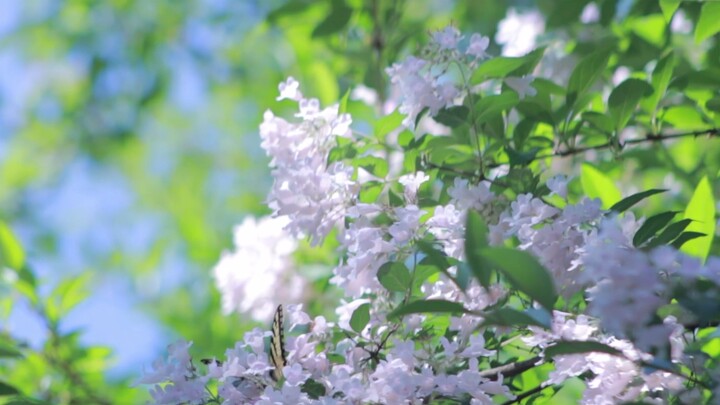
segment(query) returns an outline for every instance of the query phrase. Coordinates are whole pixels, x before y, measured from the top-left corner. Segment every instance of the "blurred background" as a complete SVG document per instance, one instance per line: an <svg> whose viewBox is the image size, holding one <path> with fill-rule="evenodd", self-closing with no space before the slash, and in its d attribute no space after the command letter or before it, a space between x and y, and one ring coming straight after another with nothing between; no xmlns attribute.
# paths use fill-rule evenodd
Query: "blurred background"
<svg viewBox="0 0 720 405"><path fill-rule="evenodd" d="M427 40L428 32L453 23L464 33L478 32L496 39L500 20L538 9L526 20L516 18L516 30L532 28L542 38L542 30L562 26L570 39L589 1L476 1L286 0L23 0L0 0L0 216L23 246L26 270L35 276L39 296L56 314L40 313L28 298L0 288L0 332L39 350L60 335L84 357L83 372L98 372L90 383L118 403L141 403L147 396L146 390L129 387L152 360L165 354L166 346L180 338L194 341L194 352L217 357L248 329L260 325L244 314L223 315L211 272L223 252L232 249L232 228L247 216L269 214L263 202L271 183L267 158L259 146L258 124L269 107L278 115L292 115L293 105L276 101L278 83L290 75L298 79L305 95L319 98L325 105L336 102L358 82L383 93L387 87L386 67ZM43 379L49 367L40 360L13 369L13 379ZM331 265L321 268L314 290L324 292ZM634 1L613 2L613 13L628 13ZM493 41L488 53L498 55L502 48ZM62 320L49 326L48 318ZM314 314L329 311L318 307Z"/></svg>

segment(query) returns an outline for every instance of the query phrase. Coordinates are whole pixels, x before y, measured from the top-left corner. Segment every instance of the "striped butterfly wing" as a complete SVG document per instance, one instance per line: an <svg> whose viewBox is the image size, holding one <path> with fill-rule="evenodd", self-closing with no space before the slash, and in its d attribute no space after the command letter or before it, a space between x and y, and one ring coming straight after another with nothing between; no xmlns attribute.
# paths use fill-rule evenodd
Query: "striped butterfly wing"
<svg viewBox="0 0 720 405"><path fill-rule="evenodd" d="M274 381L279 381L283 376L282 368L287 364L286 355L284 348L283 314L282 305L279 305L275 313L272 325L272 333L270 343L270 361L274 368L271 372L271 376Z"/></svg>

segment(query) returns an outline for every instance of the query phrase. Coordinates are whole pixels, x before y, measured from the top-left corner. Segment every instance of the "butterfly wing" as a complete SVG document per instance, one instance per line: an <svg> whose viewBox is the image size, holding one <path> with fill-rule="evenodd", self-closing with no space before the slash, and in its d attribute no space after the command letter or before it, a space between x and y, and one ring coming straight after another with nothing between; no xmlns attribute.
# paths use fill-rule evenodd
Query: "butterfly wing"
<svg viewBox="0 0 720 405"><path fill-rule="evenodd" d="M284 348L283 312L282 305L279 305L276 310L272 325L272 333L270 343L270 361L274 368L271 372L271 376L274 381L279 381L283 376L282 368L287 364L286 355Z"/></svg>

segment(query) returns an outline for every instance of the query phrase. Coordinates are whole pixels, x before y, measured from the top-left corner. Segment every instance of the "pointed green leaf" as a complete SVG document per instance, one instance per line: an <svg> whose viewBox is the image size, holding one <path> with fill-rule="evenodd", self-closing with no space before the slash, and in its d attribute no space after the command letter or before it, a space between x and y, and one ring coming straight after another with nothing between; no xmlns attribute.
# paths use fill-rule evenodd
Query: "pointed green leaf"
<svg viewBox="0 0 720 405"><path fill-rule="evenodd" d="M377 120L374 125L374 133L378 140L383 141L386 135L391 132L397 128L401 125L405 115L396 110L392 113L384 116Z"/></svg>
<svg viewBox="0 0 720 405"><path fill-rule="evenodd" d="M4 222L0 221L0 267L5 266L19 271L24 265L24 252L20 243L12 231Z"/></svg>
<svg viewBox="0 0 720 405"><path fill-rule="evenodd" d="M518 95L513 91L509 91L498 95L492 95L484 97L477 102L474 107L475 113L475 124L480 125L484 123L494 116L503 112L517 105L519 101Z"/></svg>
<svg viewBox="0 0 720 405"><path fill-rule="evenodd" d="M370 312L369 314L370 307L370 303L365 303L356 308L351 317L350 321L350 325L353 330L358 333L361 333L370 320Z"/></svg>
<svg viewBox="0 0 720 405"><path fill-rule="evenodd" d="M668 23L671 21L674 14L681 2L681 0L660 0L660 7L662 11L663 15L665 19Z"/></svg>
<svg viewBox="0 0 720 405"><path fill-rule="evenodd" d="M469 210L467 214L465 236L465 253L466 259L474 276L475 276L483 287L488 287L490 283L491 270L488 264L482 257L481 250L488 246L487 236L489 231L487 225L479 213L473 210Z"/></svg>
<svg viewBox="0 0 720 405"><path fill-rule="evenodd" d="M547 329L551 325L541 322L526 312L519 311L511 308L501 308L483 315L484 319L482 323L483 326L487 326L491 325L496 326L511 327L538 326Z"/></svg>
<svg viewBox="0 0 720 405"><path fill-rule="evenodd" d="M534 51L520 57L504 57L502 56L489 59L480 65L473 73L471 80L471 84L477 84L492 78L503 78L511 75L522 76L531 73L534 68L539 62L543 55L545 48L539 48Z"/></svg>
<svg viewBox="0 0 720 405"><path fill-rule="evenodd" d="M468 123L467 118L469 113L469 109L464 106L453 106L451 107L442 109L432 118L437 122L450 127L455 128Z"/></svg>
<svg viewBox="0 0 720 405"><path fill-rule="evenodd" d="M647 247L652 248L663 245L667 244L676 239L685 229L692 221L688 219L683 219L668 226L664 229L662 233L648 243Z"/></svg>
<svg viewBox="0 0 720 405"><path fill-rule="evenodd" d="M653 88L646 81L638 79L631 78L626 80L616 87L609 96L608 103L609 111L615 123L615 127L618 132L623 129L631 117L641 99L652 94Z"/></svg>
<svg viewBox="0 0 720 405"><path fill-rule="evenodd" d="M665 189L653 189L637 193L623 199L612 206L609 210L621 213L627 210L644 199L655 194L656 194L668 191Z"/></svg>
<svg viewBox="0 0 720 405"><path fill-rule="evenodd" d="M16 348L6 343L0 343L0 358L22 358L23 356L21 352Z"/></svg>
<svg viewBox="0 0 720 405"><path fill-rule="evenodd" d="M0 381L0 397L5 396L13 395L17 395L21 392L16 388L2 381Z"/></svg>
<svg viewBox="0 0 720 405"><path fill-rule="evenodd" d="M349 22L353 12L353 9L346 4L343 0L332 0L332 7L330 12L322 22L316 26L312 33L312 38L316 38L330 35L338 32L344 29Z"/></svg>
<svg viewBox="0 0 720 405"><path fill-rule="evenodd" d="M697 232L684 232L673 241L672 246L680 250L682 246L687 242L694 239L702 237L707 236L706 234Z"/></svg>
<svg viewBox="0 0 720 405"><path fill-rule="evenodd" d="M633 246L638 247L655 235L661 230L677 215L678 211L668 211L649 217L638 230L633 237Z"/></svg>
<svg viewBox="0 0 720 405"><path fill-rule="evenodd" d="M676 59L674 53L671 53L659 60L652 74L651 83L654 90L652 94L640 103L648 111L654 113L663 97L664 97L669 86L676 63Z"/></svg>
<svg viewBox="0 0 720 405"><path fill-rule="evenodd" d="M619 190L615 185L610 178L589 164L583 164L581 171L581 184L586 195L591 199L598 198L602 201L602 206L605 210L621 200L621 194Z"/></svg>
<svg viewBox="0 0 720 405"><path fill-rule="evenodd" d="M709 253L715 231L715 203L710 182L707 177L703 177L697 186L689 203L683 215L685 219L692 219L694 222L687 227L687 231L692 232L704 233L706 236L689 240L682 246L681 251L705 260Z"/></svg>
<svg viewBox="0 0 720 405"><path fill-rule="evenodd" d="M388 315L388 319L396 318L405 315L415 313L449 313L453 314L466 313L468 312L461 303L436 299L430 299L428 300L424 300L416 301L400 306L389 314Z"/></svg>
<svg viewBox="0 0 720 405"><path fill-rule="evenodd" d="M695 42L699 43L719 32L720 32L720 2L712 2L708 1L703 4L695 30Z"/></svg>
<svg viewBox="0 0 720 405"><path fill-rule="evenodd" d="M620 356L622 356L622 352L619 350L602 343L593 341L560 341L553 345L546 348L544 352L547 358L551 358L560 355L567 355L588 353L593 352L597 352Z"/></svg>
<svg viewBox="0 0 720 405"><path fill-rule="evenodd" d="M411 283L411 276L409 271L404 264L396 262L388 262L383 264L378 271L378 279L381 285L390 291L401 292L407 291Z"/></svg>
<svg viewBox="0 0 720 405"><path fill-rule="evenodd" d="M604 49L590 54L583 58L575 67L569 79L568 86L568 91L566 103L571 106L587 92L595 83L599 79L606 68L610 57L611 52Z"/></svg>
<svg viewBox="0 0 720 405"><path fill-rule="evenodd" d="M534 256L527 252L505 247L495 247L482 250L481 255L504 275L514 287L542 305L547 311L552 311L554 304L557 299L557 295L553 279L549 272L542 266Z"/></svg>

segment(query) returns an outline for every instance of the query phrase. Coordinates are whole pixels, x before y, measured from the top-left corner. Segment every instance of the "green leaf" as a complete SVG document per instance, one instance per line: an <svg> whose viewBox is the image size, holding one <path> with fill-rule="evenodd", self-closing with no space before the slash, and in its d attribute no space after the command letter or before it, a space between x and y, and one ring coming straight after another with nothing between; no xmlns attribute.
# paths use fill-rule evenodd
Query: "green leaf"
<svg viewBox="0 0 720 405"><path fill-rule="evenodd" d="M15 397L9 401L4 403L4 405L50 405L50 403L45 401L33 398L25 397Z"/></svg>
<svg viewBox="0 0 720 405"><path fill-rule="evenodd" d="M8 267L19 271L24 265L24 252L21 245L10 228L4 222L0 221L0 267Z"/></svg>
<svg viewBox="0 0 720 405"><path fill-rule="evenodd" d="M720 113L720 96L716 96L706 102L705 107L709 110L715 113Z"/></svg>
<svg viewBox="0 0 720 405"><path fill-rule="evenodd" d="M465 124L468 124L467 119L469 113L469 109L464 106L454 106L442 109L432 118L437 122L450 127L455 128Z"/></svg>
<svg viewBox="0 0 720 405"><path fill-rule="evenodd" d="M610 346L599 342L589 341L560 341L553 345L546 348L544 352L547 358L552 358L559 355L568 355L595 352L605 353L613 355L622 356L622 352Z"/></svg>
<svg viewBox="0 0 720 405"><path fill-rule="evenodd" d="M627 210L644 199L650 196L667 191L666 189L652 189L645 191L631 195L614 204L609 210L621 213Z"/></svg>
<svg viewBox="0 0 720 405"><path fill-rule="evenodd" d="M481 250L488 246L487 236L489 231L487 225L479 213L473 210L469 210L467 214L465 236L465 253L466 259L474 276L476 277L482 286L489 287L491 274L491 269L482 257Z"/></svg>
<svg viewBox="0 0 720 405"><path fill-rule="evenodd" d="M612 120L605 114L594 111L584 111L581 116L584 121L588 122L603 132L609 134L616 130Z"/></svg>
<svg viewBox="0 0 720 405"><path fill-rule="evenodd" d="M349 99L351 92L349 88L344 94L341 99L340 99L338 112L341 114L347 113Z"/></svg>
<svg viewBox="0 0 720 405"><path fill-rule="evenodd" d="M631 78L624 81L613 90L609 97L608 102L609 110L615 122L615 127L618 132L623 129L628 122L634 111L641 99L652 94L653 88L646 82L639 79Z"/></svg>
<svg viewBox="0 0 720 405"><path fill-rule="evenodd" d="M699 43L719 32L720 32L720 2L710 2L708 1L703 4L695 30L695 42Z"/></svg>
<svg viewBox="0 0 720 405"><path fill-rule="evenodd" d="M0 381L0 396L18 395L20 392L18 389L2 381Z"/></svg>
<svg viewBox="0 0 720 405"><path fill-rule="evenodd" d="M327 17L315 27L312 33L312 38L317 38L334 34L344 29L350 20L350 19L354 10L346 4L343 0L333 0L331 10Z"/></svg>
<svg viewBox="0 0 720 405"><path fill-rule="evenodd" d="M684 219L669 225L660 235L659 235L650 242L647 247L649 248L653 248L658 246L667 244L676 239L685 229L693 220L688 219Z"/></svg>
<svg viewBox="0 0 720 405"><path fill-rule="evenodd" d="M706 234L697 232L683 232L680 236L673 241L672 246L680 250L683 245L687 242L694 239L702 237L707 236Z"/></svg>
<svg viewBox="0 0 720 405"><path fill-rule="evenodd" d="M633 246L638 247L655 235L659 231L665 227L677 214L677 211L668 211L649 217L638 230L633 237Z"/></svg>
<svg viewBox="0 0 720 405"><path fill-rule="evenodd" d="M454 314L461 313L467 313L467 311L462 304L450 301L435 299L431 299L427 300L416 301L400 306L390 313L387 317L389 319L400 317L400 316L415 313L450 313Z"/></svg>
<svg viewBox="0 0 720 405"><path fill-rule="evenodd" d="M650 112L654 112L665 95L673 74L676 63L676 59L674 54L670 53L658 61L658 62L653 71L651 81L654 92L642 102L643 107Z"/></svg>
<svg viewBox="0 0 720 405"><path fill-rule="evenodd" d="M538 326L546 329L550 327L550 325L540 321L526 312L519 311L511 308L501 308L483 315L484 320L482 324L486 326L490 325L508 327Z"/></svg>
<svg viewBox="0 0 720 405"><path fill-rule="evenodd" d="M370 303L365 303L356 308L351 317L350 321L350 325L353 330L358 333L361 333L370 320Z"/></svg>
<svg viewBox="0 0 720 405"><path fill-rule="evenodd" d="M569 105L574 105L575 101L581 98L601 76L607 66L611 52L604 49L588 55L579 62L574 69L569 79L568 86L568 92L566 102Z"/></svg>
<svg viewBox="0 0 720 405"><path fill-rule="evenodd" d="M23 356L21 352L16 348L7 344L8 343L0 343L0 358L22 358Z"/></svg>
<svg viewBox="0 0 720 405"><path fill-rule="evenodd" d="M527 54L521 57L497 57L489 59L480 65L473 73L471 80L471 84L477 84L492 78L502 78L513 75L516 76L522 76L531 73L534 68L542 58L545 48L539 48L534 51Z"/></svg>
<svg viewBox="0 0 720 405"><path fill-rule="evenodd" d="M368 155L368 156L359 157L354 160L353 164L363 168L372 174L380 178L384 178L388 173L388 161L382 158Z"/></svg>
<svg viewBox="0 0 720 405"><path fill-rule="evenodd" d="M509 109L517 105L519 101L518 95L513 91L509 91L498 95L492 95L484 97L477 102L474 107L475 113L475 124L480 125L484 123L493 116Z"/></svg>
<svg viewBox="0 0 720 405"><path fill-rule="evenodd" d="M602 208L607 209L621 200L621 192L615 185L610 178L589 164L583 164L580 178L583 189L586 195L591 199L598 198L602 201Z"/></svg>
<svg viewBox="0 0 720 405"><path fill-rule="evenodd" d="M408 269L404 264L396 262L388 262L383 264L378 271L378 279L381 285L390 291L401 292L407 291L410 286L412 278Z"/></svg>
<svg viewBox="0 0 720 405"><path fill-rule="evenodd" d="M687 231L692 232L704 233L706 237L698 237L685 243L680 250L690 255L698 257L705 261L709 253L715 231L715 203L710 182L706 176L701 179L697 186L683 216L686 219L692 219L694 222L688 226Z"/></svg>
<svg viewBox="0 0 720 405"><path fill-rule="evenodd" d="M326 388L323 384L318 382L315 380L310 378L305 381L301 386L301 392L308 394L309 398L317 400L322 396L326 395Z"/></svg>
<svg viewBox="0 0 720 405"><path fill-rule="evenodd" d="M510 248L500 247L489 248L483 249L481 253L482 257L491 263L507 278L514 287L542 305L547 311L552 311L554 304L557 299L557 295L553 279L550 274L530 253Z"/></svg>
<svg viewBox="0 0 720 405"><path fill-rule="evenodd" d="M673 15L679 6L682 0L660 0L660 7L662 11L663 15L665 19L668 23L672 20Z"/></svg>
<svg viewBox="0 0 720 405"><path fill-rule="evenodd" d="M405 115L396 110L392 113L384 116L377 120L374 125L374 133L378 140L384 141L386 135L397 128L401 125ZM409 135L413 135L411 131Z"/></svg>
<svg viewBox="0 0 720 405"><path fill-rule="evenodd" d="M275 9L268 14L266 18L269 23L273 23L279 18L285 16L293 15L301 12L305 10L312 4L312 0L290 0L279 7Z"/></svg>
<svg viewBox="0 0 720 405"><path fill-rule="evenodd" d="M92 275L92 273L84 273L78 276L66 279L59 283L51 295L58 300L58 312L62 317L66 314L89 295L88 285Z"/></svg>

